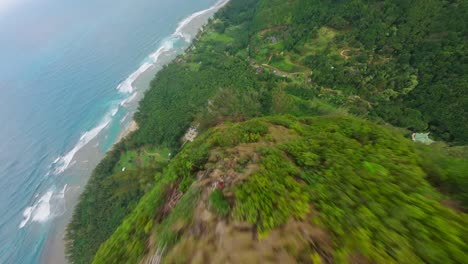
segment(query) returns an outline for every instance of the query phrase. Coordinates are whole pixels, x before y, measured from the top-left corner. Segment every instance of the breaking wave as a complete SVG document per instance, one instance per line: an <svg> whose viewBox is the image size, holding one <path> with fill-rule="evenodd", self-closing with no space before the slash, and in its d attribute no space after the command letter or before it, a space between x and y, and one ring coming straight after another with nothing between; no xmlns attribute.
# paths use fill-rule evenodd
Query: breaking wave
<svg viewBox="0 0 468 264"><path fill-rule="evenodd" d="M30 222L36 222L41 223L45 222L54 217L62 215L65 211L65 193L67 188L66 184L60 192L54 192L53 190L49 190L44 194L36 201L34 202L32 206L26 208L23 212L23 219L19 226L20 229L26 226Z"/></svg>

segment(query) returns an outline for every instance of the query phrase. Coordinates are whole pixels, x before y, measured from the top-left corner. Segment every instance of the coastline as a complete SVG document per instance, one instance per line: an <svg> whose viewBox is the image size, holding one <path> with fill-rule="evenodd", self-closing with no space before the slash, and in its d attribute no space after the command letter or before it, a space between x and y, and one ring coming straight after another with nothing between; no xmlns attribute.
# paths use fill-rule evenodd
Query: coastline
<svg viewBox="0 0 468 264"><path fill-rule="evenodd" d="M322 98L319 89L327 89L326 83L307 85L307 75L278 79L269 71L255 71L255 61L270 58L272 37L263 34L263 29L272 21L257 19L283 14L286 21L292 13L297 23L291 29L300 33L285 36L278 45L296 43L295 50L286 50L276 62L292 73L294 66L303 66L304 73L317 67L327 74L330 65L308 63L310 49L322 49L323 40L309 46L309 31L300 32L312 23L328 28L328 19L323 26L301 10L315 10L317 3L299 2L288 9L280 5L275 8L252 1L230 5L217 13L221 15L206 27L205 33L180 57L158 73L143 98L133 121L130 114L119 118L121 126L117 143L94 170L74 211L67 238L73 238L68 261L79 263L147 263L197 261L202 262L239 260L300 262L307 259L316 262L350 261L375 262L396 261L463 262L465 246L465 222L463 208L463 189L458 184L465 162L454 153L415 145L388 124L383 124L387 117L374 121L370 111L358 116L354 108L362 106L361 102L342 102L338 96ZM343 40L337 37L327 44L326 56L333 59ZM207 131L195 141L180 149L180 138L188 127L185 139L192 140L198 127ZM360 41L358 29L346 35L357 39L356 46L366 47L364 40L379 42L379 35ZM323 6L321 17L333 18L337 12L333 2ZM401 60L389 67L370 69L391 74L394 67L405 66ZM420 250L425 243L437 251ZM63 252L64 243L59 244L54 250ZM58 258L48 258L48 263L58 263ZM363 21L375 19L375 14L370 14ZM132 87L127 93L137 98ZM299 50L306 55L295 57ZM352 61L359 66L364 60ZM340 161L330 165L330 160ZM351 239L348 234L358 234ZM370 2L365 8L373 8Z"/></svg>
<svg viewBox="0 0 468 264"><path fill-rule="evenodd" d="M144 91L148 89L150 83L158 72L166 65L174 60L178 55L183 54L190 45L198 32L217 11L230 1L228 0L220 0L212 6L204 10L196 12L183 19L179 23L175 32L161 43L160 47L153 53L148 56L152 61L146 62L142 65L116 88L119 92L129 95L120 103L120 107L125 108L127 113L120 121L120 130L116 139L109 148L103 150L99 148L100 141L108 137L101 134L86 142L85 146L77 150L72 157L73 162L65 168L67 175L70 175L72 179L68 186L64 195L65 203L65 212L61 216L51 220L53 222L53 226L45 244L41 259L41 263L66 263L64 236L66 227L70 221L75 208L93 170L113 146L138 129L138 125L133 119L133 115L137 110L139 102L144 96ZM185 42L186 46L179 50L174 49L174 37L182 38Z"/></svg>
<svg viewBox="0 0 468 264"><path fill-rule="evenodd" d="M117 141L116 144L120 142L133 132L139 129L137 122L136 124L136 121L132 120L129 125L125 128L119 136Z"/></svg>

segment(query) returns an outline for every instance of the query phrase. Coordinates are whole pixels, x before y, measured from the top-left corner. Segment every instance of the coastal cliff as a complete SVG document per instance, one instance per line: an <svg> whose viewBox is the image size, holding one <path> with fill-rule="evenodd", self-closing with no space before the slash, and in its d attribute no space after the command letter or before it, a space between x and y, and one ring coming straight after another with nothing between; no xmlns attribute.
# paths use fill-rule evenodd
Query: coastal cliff
<svg viewBox="0 0 468 264"><path fill-rule="evenodd" d="M179 56L156 75L140 104L134 118L139 128L116 144L94 171L67 230L67 253L72 263L228 263L256 263L265 262L288 263L460 263L467 259L467 192L466 115L462 114L466 76L458 56L467 52L459 45L467 39L458 25L466 16L463 2L443 3L420 1L409 4L403 1L343 1L331 4L320 1L232 0L209 21L185 53ZM410 141L411 132L431 131L439 143L427 146ZM181 141L188 129L197 130L190 142ZM453 71L440 71L450 63ZM441 106L438 111L429 111L431 106ZM445 94L436 98L428 94ZM432 49L425 48L430 42Z"/></svg>

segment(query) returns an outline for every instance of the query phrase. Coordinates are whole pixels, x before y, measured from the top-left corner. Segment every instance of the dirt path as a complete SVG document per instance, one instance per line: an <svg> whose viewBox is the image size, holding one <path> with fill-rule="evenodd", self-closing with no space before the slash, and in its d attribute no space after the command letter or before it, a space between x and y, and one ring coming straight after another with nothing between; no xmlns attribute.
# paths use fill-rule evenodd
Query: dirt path
<svg viewBox="0 0 468 264"><path fill-rule="evenodd" d="M345 59L347 60L351 57L347 55L344 53L351 50L349 49L344 49L340 51L340 56L341 56Z"/></svg>
<svg viewBox="0 0 468 264"><path fill-rule="evenodd" d="M270 32L277 30L279 30L287 28L287 26L278 26L276 27L268 28L263 30L258 33L261 35L263 35Z"/></svg>
<svg viewBox="0 0 468 264"><path fill-rule="evenodd" d="M144 148L144 153L149 156L161 157L160 153L156 152L157 153L150 153L145 149Z"/></svg>
<svg viewBox="0 0 468 264"><path fill-rule="evenodd" d="M289 77L293 75L298 75L304 73L302 72L295 72L291 73L285 72L273 66L266 64L262 64L262 66L272 69L276 75L283 77L284 76Z"/></svg>

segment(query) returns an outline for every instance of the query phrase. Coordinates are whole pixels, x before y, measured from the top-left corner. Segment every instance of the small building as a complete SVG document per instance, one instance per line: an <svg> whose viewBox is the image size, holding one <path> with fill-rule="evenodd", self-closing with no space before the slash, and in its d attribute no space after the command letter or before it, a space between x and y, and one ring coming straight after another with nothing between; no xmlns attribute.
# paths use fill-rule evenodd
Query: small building
<svg viewBox="0 0 468 264"><path fill-rule="evenodd" d="M431 133L413 133L412 136L412 140L415 142L419 142L428 145L432 144L434 141L429 138L429 134Z"/></svg>
<svg viewBox="0 0 468 264"><path fill-rule="evenodd" d="M184 141L186 142L188 141L193 142L196 137L198 134L198 132L196 128L192 126L191 126L184 136Z"/></svg>

